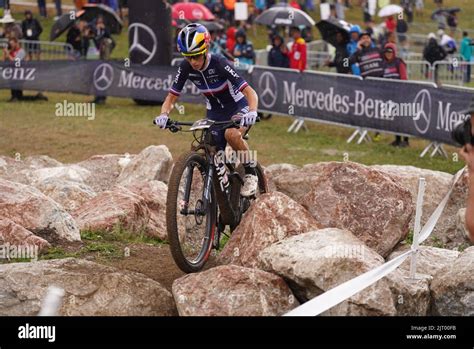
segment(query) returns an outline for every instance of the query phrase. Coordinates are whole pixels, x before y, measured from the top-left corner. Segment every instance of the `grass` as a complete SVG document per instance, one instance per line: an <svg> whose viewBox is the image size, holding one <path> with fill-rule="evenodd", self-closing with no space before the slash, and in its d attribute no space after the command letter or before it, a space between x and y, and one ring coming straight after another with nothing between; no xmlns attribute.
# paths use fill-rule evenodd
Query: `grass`
<svg viewBox="0 0 474 349"><path fill-rule="evenodd" d="M0 154L12 156L19 153L22 159L30 155L45 154L64 162L78 162L96 154L119 153L137 153L151 144L166 144L175 157L190 147L192 136L188 133L173 134L153 127L151 123L152 118L160 112L158 107L139 107L129 99L109 98L106 106L97 106L95 120L78 117L55 117L55 103L61 103L66 99L70 102L88 102L92 97L68 94L48 93L49 102L36 102L32 113L33 104L28 102L6 103L10 92L3 89L0 93ZM324 161L340 161L347 160L367 164L389 164L410 165L454 173L464 165L452 155L449 159L439 158L419 158L419 154L429 142L412 138L410 148L400 149L389 146L393 136L383 136L381 142L357 145L345 143L353 129L311 122L307 122L308 132L302 131L296 135L285 132L293 120L287 117L274 116L271 120L261 122L251 131L250 144L257 153L258 160L265 165L276 163L291 163L299 165ZM205 116L204 106L185 104L185 115L172 114L173 118L184 120L195 120ZM450 147L445 147L451 155L457 149Z"/></svg>
<svg viewBox="0 0 474 349"><path fill-rule="evenodd" d="M83 258L87 256L93 256L98 259L106 259L106 260L122 258L126 256L126 248L131 245L138 244L144 244L156 246L166 243L158 238L149 237L143 234L130 232L118 224L110 231L85 230L81 232L81 238L83 246L73 251L62 247L52 247L45 253L39 257L40 260L59 259L72 257L79 258Z"/></svg>

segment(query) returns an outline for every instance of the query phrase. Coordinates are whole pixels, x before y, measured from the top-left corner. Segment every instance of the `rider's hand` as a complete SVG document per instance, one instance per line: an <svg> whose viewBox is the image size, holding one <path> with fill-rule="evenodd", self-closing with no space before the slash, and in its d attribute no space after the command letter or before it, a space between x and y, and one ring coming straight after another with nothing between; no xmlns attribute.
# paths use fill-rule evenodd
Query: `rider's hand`
<svg viewBox="0 0 474 349"><path fill-rule="evenodd" d="M162 129L165 129L167 125L169 118L168 114L164 113L162 113L154 119L154 124L158 126Z"/></svg>
<svg viewBox="0 0 474 349"><path fill-rule="evenodd" d="M243 127L249 126L255 124L257 119L257 112L255 111L251 111L241 117L241 121L240 126Z"/></svg>

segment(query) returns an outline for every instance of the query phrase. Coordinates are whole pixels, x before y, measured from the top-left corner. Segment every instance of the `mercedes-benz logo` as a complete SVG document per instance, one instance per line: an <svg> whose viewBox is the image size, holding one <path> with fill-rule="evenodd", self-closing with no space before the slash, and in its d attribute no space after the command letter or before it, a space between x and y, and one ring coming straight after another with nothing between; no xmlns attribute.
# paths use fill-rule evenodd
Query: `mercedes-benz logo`
<svg viewBox="0 0 474 349"><path fill-rule="evenodd" d="M259 99L262 104L265 108L269 108L273 107L277 100L277 84L276 80L274 76L271 72L264 72L260 77L258 84L259 90Z"/></svg>
<svg viewBox="0 0 474 349"><path fill-rule="evenodd" d="M430 125L431 119L432 109L431 96L428 90L424 89L419 91L416 96L414 100L414 104L418 110L414 119L415 128L422 134L425 134L428 130Z"/></svg>
<svg viewBox="0 0 474 349"><path fill-rule="evenodd" d="M112 84L114 77L114 71L111 65L107 63L101 63L95 70L93 76L93 82L96 89L100 91L104 91L108 89Z"/></svg>
<svg viewBox="0 0 474 349"><path fill-rule="evenodd" d="M134 23L129 26L129 38L132 34L132 43L129 48L129 55L134 51L138 52L145 57L141 64L145 64L149 63L156 53L157 49L157 38L155 34L151 28L141 23ZM150 47L152 43L154 46Z"/></svg>

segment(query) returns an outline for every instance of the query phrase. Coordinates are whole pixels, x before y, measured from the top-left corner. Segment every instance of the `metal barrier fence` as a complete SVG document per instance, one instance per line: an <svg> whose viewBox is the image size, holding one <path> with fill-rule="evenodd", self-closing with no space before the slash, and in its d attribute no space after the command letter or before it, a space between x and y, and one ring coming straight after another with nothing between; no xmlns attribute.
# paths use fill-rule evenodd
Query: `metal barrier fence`
<svg viewBox="0 0 474 349"><path fill-rule="evenodd" d="M449 61L442 61L436 62L433 66L427 61L406 61L409 80L428 81L441 85L448 84L461 86L468 82L472 81L472 76L474 63L470 62L465 62L458 60L453 60Z"/></svg>
<svg viewBox="0 0 474 349"><path fill-rule="evenodd" d="M31 55L31 59L36 60L70 60L74 59L74 50L71 44L57 42L35 41L21 39L20 43L22 47L26 52L27 54ZM7 39L0 39L0 48L6 48L8 45Z"/></svg>

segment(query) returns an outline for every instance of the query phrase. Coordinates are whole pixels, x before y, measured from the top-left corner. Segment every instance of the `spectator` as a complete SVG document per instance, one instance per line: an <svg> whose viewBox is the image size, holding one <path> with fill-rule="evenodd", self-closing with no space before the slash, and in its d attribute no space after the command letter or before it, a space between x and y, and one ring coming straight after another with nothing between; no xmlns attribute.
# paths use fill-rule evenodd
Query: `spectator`
<svg viewBox="0 0 474 349"><path fill-rule="evenodd" d="M333 61L326 64L330 67L336 67L337 73L344 74L348 74L351 72L351 68L349 64L349 56L347 50L347 46L344 42L344 37L339 31L336 35L336 40L337 42L335 48L335 57Z"/></svg>
<svg viewBox="0 0 474 349"><path fill-rule="evenodd" d="M356 52L349 58L350 64L358 63L360 68L362 78L369 77L383 77L383 58L382 51L378 48L373 46L371 37L369 33L363 32L360 37L358 44L358 48Z"/></svg>
<svg viewBox="0 0 474 349"><path fill-rule="evenodd" d="M395 20L393 16L389 16L385 21L386 28L389 33L391 33L395 32L397 26L397 22Z"/></svg>
<svg viewBox="0 0 474 349"><path fill-rule="evenodd" d="M299 27L292 27L290 30L290 34L293 39L293 42L290 53L290 68L295 69L302 71L306 69L307 57L307 49L305 40L301 37L301 33Z"/></svg>
<svg viewBox="0 0 474 349"><path fill-rule="evenodd" d="M17 24L9 12L5 12L3 19L3 23L5 24L4 28L4 32L3 36L8 39L11 38L15 38L19 40L21 40L23 36L21 26Z"/></svg>
<svg viewBox="0 0 474 349"><path fill-rule="evenodd" d="M466 163L468 170L468 195L466 212L465 220L466 218L466 227L469 233L470 237L472 243L474 243L474 148L471 144L467 144L461 149L460 154ZM474 119L472 116L474 110L470 110L471 118L471 126ZM474 129L474 125L470 127Z"/></svg>
<svg viewBox="0 0 474 349"><path fill-rule="evenodd" d="M346 47L349 58L351 56L357 51L359 39L361 31L360 26L356 25L353 25L350 30L351 39L350 40ZM358 65L359 64L352 64L351 66L352 74L355 75L360 76L360 69Z"/></svg>
<svg viewBox="0 0 474 349"><path fill-rule="evenodd" d="M423 56L424 60L428 61L431 65L435 67L434 73L435 75L435 81L437 81L437 72L438 68L434 64L435 62L444 60L447 56L447 54L443 48L438 44L435 33L430 33L428 36L428 43L425 47L423 52ZM429 78L428 74L426 78Z"/></svg>
<svg viewBox="0 0 474 349"><path fill-rule="evenodd" d="M421 18L423 17L424 13L424 0L416 0L415 5L416 11L416 15Z"/></svg>
<svg viewBox="0 0 474 349"><path fill-rule="evenodd" d="M38 6L40 14L42 17L46 18L47 16L46 0L38 0ZM55 0L56 14L56 18L60 17L62 14L62 7L61 0Z"/></svg>
<svg viewBox="0 0 474 349"><path fill-rule="evenodd" d="M449 54L453 54L456 53L457 49L457 45L455 40L444 32L444 30L440 29L439 31L438 29L438 34L440 42L441 47Z"/></svg>
<svg viewBox="0 0 474 349"><path fill-rule="evenodd" d="M389 79L408 80L406 64L402 59L397 56L397 49L395 44L391 43L387 43L384 48L384 59L383 66L384 68L383 77ZM403 141L401 136L397 135L394 142L391 143L392 146L397 147L405 147L409 146L409 142L408 137L403 137Z"/></svg>
<svg viewBox="0 0 474 349"><path fill-rule="evenodd" d="M226 37L227 35L226 46L228 52L233 52L236 43L235 39L236 29L234 26L230 26L227 30Z"/></svg>
<svg viewBox="0 0 474 349"><path fill-rule="evenodd" d="M223 0L223 1L227 16L226 15L227 19L232 26L234 22L234 16L235 6L236 0Z"/></svg>
<svg viewBox="0 0 474 349"><path fill-rule="evenodd" d="M3 49L3 60L13 62L21 61L26 59L26 52L21 46L18 39L15 37L11 37L8 41L8 46ZM9 101L10 102L22 100L48 100L42 93L38 93L34 96L24 96L22 90L16 89L11 89L11 97Z"/></svg>
<svg viewBox="0 0 474 349"><path fill-rule="evenodd" d="M369 1L367 0L362 0L363 15L363 21L365 24L366 25L370 22L372 21L372 15L370 14L369 7Z"/></svg>
<svg viewBox="0 0 474 349"><path fill-rule="evenodd" d="M397 26L396 29L398 41L401 48L401 52L400 56L404 59L408 58L409 44L407 38L407 33L409 29L408 26L407 22L402 18L402 19L398 18L397 22Z"/></svg>
<svg viewBox="0 0 474 349"><path fill-rule="evenodd" d="M89 47L89 40L94 37L91 31L89 26L86 21L80 20L79 22L74 24L69 30L67 34L67 43L72 45L73 49L74 49L76 58L82 58L86 59Z"/></svg>
<svg viewBox="0 0 474 349"><path fill-rule="evenodd" d="M255 54L252 43L247 41L246 35L244 31L239 30L236 35L236 44L234 48L233 55L235 59L237 68L239 64L244 64L244 68L247 65L253 65L255 62Z"/></svg>
<svg viewBox="0 0 474 349"><path fill-rule="evenodd" d="M447 18L447 24L449 27L451 31L451 35L454 36L456 32L458 24L458 20L456 12L450 12Z"/></svg>
<svg viewBox="0 0 474 349"><path fill-rule="evenodd" d="M26 49L28 60L32 60L34 55L36 60L40 60L40 46L38 42L41 32L42 34L43 29L41 25L37 19L33 18L32 12L29 10L25 10L25 18L22 23L22 32L23 36L26 40L31 41L26 45Z"/></svg>
<svg viewBox="0 0 474 349"><path fill-rule="evenodd" d="M297 0L291 0L289 4L292 7L296 9L301 10L301 7Z"/></svg>
<svg viewBox="0 0 474 349"><path fill-rule="evenodd" d="M110 31L106 26L103 16L98 16L94 30L93 35L94 33L94 41L96 46L100 53L100 59L106 60L110 58L110 54L115 47L115 42L112 37Z"/></svg>
<svg viewBox="0 0 474 349"><path fill-rule="evenodd" d="M266 9L266 0L256 0L255 2L255 6L258 14L262 12Z"/></svg>
<svg viewBox="0 0 474 349"><path fill-rule="evenodd" d="M400 6L403 8L404 12L407 16L408 23L412 23L413 21L413 0L401 0L400 2Z"/></svg>
<svg viewBox="0 0 474 349"><path fill-rule="evenodd" d="M284 42L282 37L279 35L275 35L272 40L273 46L270 51L268 55L268 64L269 66L285 68L289 68L290 64L289 59L289 52L287 47Z"/></svg>
<svg viewBox="0 0 474 349"><path fill-rule="evenodd" d="M465 67L465 71L464 82L466 83L470 83L471 79L471 66L469 63L471 62L472 54L472 41L467 32L464 32L462 42L461 40L460 51L461 57L463 61L468 63Z"/></svg>

